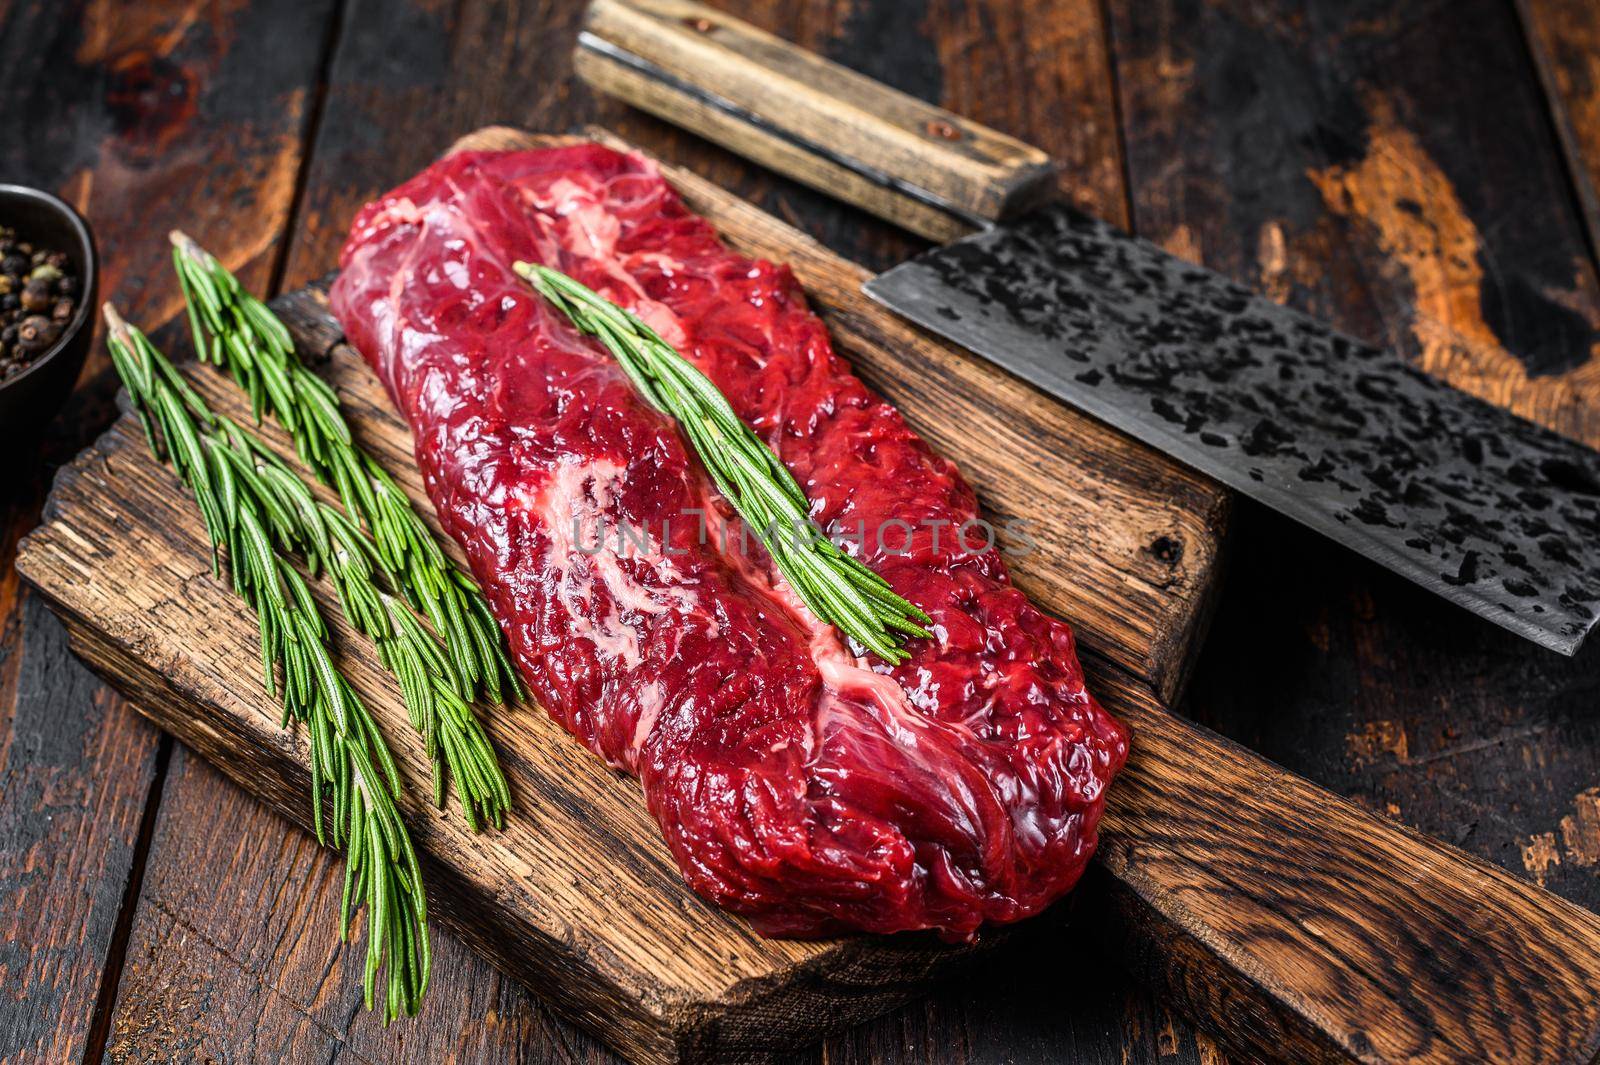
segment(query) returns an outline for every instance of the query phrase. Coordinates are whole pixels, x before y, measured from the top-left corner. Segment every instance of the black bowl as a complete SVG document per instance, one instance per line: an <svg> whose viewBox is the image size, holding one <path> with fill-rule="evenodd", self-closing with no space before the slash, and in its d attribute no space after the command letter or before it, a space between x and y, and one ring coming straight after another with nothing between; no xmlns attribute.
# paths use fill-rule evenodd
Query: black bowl
<svg viewBox="0 0 1600 1065"><path fill-rule="evenodd" d="M96 303L98 275L95 244L87 222L69 205L52 194L24 186L0 184L0 224L14 228L20 239L67 255L80 280L78 301L74 313L57 342L22 371L0 383L0 440L20 442L36 435L59 410L71 390L84 363L94 332L90 324Z"/></svg>

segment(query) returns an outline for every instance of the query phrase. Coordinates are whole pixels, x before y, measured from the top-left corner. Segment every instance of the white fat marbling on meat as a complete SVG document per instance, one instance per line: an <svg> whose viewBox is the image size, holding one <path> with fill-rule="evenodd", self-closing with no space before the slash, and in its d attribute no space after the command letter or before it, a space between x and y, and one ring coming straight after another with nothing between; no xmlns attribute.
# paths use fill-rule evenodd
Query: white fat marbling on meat
<svg viewBox="0 0 1600 1065"><path fill-rule="evenodd" d="M590 187L562 177L542 191L527 188L522 194L529 204L543 213L560 220L564 238L561 243L563 248L588 257L605 271L607 278L621 291L629 294L630 310L670 344L680 349L687 344L687 335L676 315L665 305L651 298L617 255L616 246L621 234L621 222L603 200L604 186Z"/></svg>
<svg viewBox="0 0 1600 1065"><path fill-rule="evenodd" d="M608 459L560 463L532 501L523 496L521 503L535 510L551 544L546 560L555 574L555 590L567 607L575 633L591 640L599 650L633 667L640 663L640 630L622 618L622 612L654 616L673 610L687 617L699 614L699 597L691 582L664 553L660 541L650 536L646 546L633 536L620 536L616 521L610 514L627 467ZM593 621L593 586L598 577L610 598L610 606L599 622ZM647 586L620 563L625 561L642 564L656 579Z"/></svg>
<svg viewBox="0 0 1600 1065"><path fill-rule="evenodd" d="M665 687L658 681L652 681L639 689L639 713L636 719L634 731L626 756L629 769L637 769L639 755L645 743L648 739L665 705Z"/></svg>

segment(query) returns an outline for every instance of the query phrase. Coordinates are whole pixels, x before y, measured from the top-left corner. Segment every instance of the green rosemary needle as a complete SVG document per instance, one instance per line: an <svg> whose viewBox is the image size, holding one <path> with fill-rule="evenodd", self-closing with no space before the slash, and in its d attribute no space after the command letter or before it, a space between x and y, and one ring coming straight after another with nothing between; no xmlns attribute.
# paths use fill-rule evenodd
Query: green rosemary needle
<svg viewBox="0 0 1600 1065"><path fill-rule="evenodd" d="M748 528L755 532L790 585L812 612L885 661L896 664L909 656L900 642L907 636L930 636L924 626L932 621L922 610L893 592L887 581L833 543L810 521L810 502L776 454L757 437L708 378L637 317L559 271L537 264L517 261L513 268L585 333L595 336L610 352L648 402L677 421L718 488Z"/></svg>
<svg viewBox="0 0 1600 1065"><path fill-rule="evenodd" d="M365 906L368 915L364 1002L373 1009L379 970L384 970L384 1019L415 1013L429 980L431 961L424 894L416 853L396 805L401 786L398 770L371 712L335 666L328 629L303 578L279 549L295 520L239 475L237 428L220 422L142 333L122 320L110 303L104 306L110 352L158 459L167 457L196 500L213 547L213 566L225 548L233 587L257 615L266 687L282 701L285 726L292 719L306 727L310 747L313 821L318 841L347 849L346 871L341 904L341 936L347 938L354 912ZM332 805L332 819L324 817L325 798Z"/></svg>
<svg viewBox="0 0 1600 1065"><path fill-rule="evenodd" d="M290 434L302 461L340 496L346 511L370 533L380 558L399 579L399 590L411 605L426 615L441 637L456 668L450 674L460 682L455 695L468 702L482 695L494 704L523 697L522 684L504 649L503 636L473 579L450 563L432 534L390 475L356 443L333 390L300 362L287 328L265 304L251 295L219 261L182 232L170 233L174 264L185 299L198 359L223 367L249 396L257 422L270 411Z"/></svg>

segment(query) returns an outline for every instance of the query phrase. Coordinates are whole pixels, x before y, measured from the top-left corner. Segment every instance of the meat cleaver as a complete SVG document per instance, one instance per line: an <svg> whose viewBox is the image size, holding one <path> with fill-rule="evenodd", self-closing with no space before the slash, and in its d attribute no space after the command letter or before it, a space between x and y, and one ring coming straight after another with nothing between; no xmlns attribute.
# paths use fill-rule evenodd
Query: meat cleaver
<svg viewBox="0 0 1600 1065"><path fill-rule="evenodd" d="M1043 151L872 81L711 8L682 0L594 0L579 39L574 66L590 84L783 173L944 244L867 282L870 297L1115 427L1507 629L1568 655L1577 651L1600 611L1600 454L1436 380L1404 361L1053 199L1056 168Z"/></svg>

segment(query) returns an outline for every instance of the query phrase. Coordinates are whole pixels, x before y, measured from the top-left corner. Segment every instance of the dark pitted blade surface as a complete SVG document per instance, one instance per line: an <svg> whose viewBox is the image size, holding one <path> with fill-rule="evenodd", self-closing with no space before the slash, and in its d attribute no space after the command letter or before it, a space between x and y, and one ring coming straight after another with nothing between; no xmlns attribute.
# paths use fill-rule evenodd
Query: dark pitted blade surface
<svg viewBox="0 0 1600 1065"><path fill-rule="evenodd" d="M867 292L888 306L1113 425L1505 627L1569 655L1581 644L1600 610L1600 454L1439 382L1391 354L1336 333L1331 328L1067 207L1056 205L933 251L868 282Z"/></svg>

